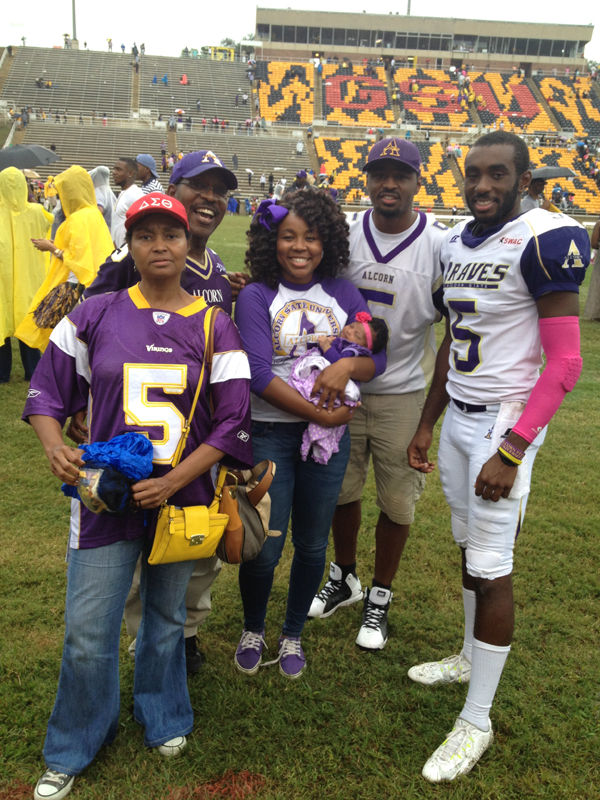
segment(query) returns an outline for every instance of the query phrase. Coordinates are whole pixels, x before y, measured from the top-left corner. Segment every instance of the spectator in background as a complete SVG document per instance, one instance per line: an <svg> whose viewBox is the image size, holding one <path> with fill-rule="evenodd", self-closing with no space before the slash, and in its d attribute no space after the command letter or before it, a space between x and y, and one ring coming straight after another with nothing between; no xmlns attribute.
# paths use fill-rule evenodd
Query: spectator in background
<svg viewBox="0 0 600 800"><path fill-rule="evenodd" d="M145 45L143 42L140 46L140 51L141 55L145 55Z"/></svg>
<svg viewBox="0 0 600 800"><path fill-rule="evenodd" d="M137 173L138 179L142 181L141 189L144 195L154 192L165 192L158 178L156 163L153 157L149 154L140 154L136 157Z"/></svg>
<svg viewBox="0 0 600 800"><path fill-rule="evenodd" d="M113 210L116 204L117 199L110 186L110 172L107 166L99 166L89 172L94 188L98 207L110 231L112 223Z"/></svg>
<svg viewBox="0 0 600 800"><path fill-rule="evenodd" d="M269 176L268 180L269 184L268 191L269 195L272 195L274 190L274 177L272 173L270 173Z"/></svg>
<svg viewBox="0 0 600 800"><path fill-rule="evenodd" d="M537 179L532 179L529 185L527 193L521 201L520 210L522 214L535 208L542 208L546 210L550 209L551 203L549 199L543 199L543 193L545 188L546 182L544 179L539 178Z"/></svg>
<svg viewBox="0 0 600 800"><path fill-rule="evenodd" d="M251 186L252 177L254 173L253 172L251 169L247 168L246 170L248 177L248 185Z"/></svg>
<svg viewBox="0 0 600 800"><path fill-rule="evenodd" d="M53 219L51 214L36 203L29 203L27 199L27 183L22 171L10 166L0 172L0 384L9 383L12 364L12 349L10 339L26 315L36 292L43 282L46 274L46 263L44 254L31 247L31 240L47 236ZM41 355L39 349L30 347L19 339L20 354L26 381L30 380Z"/></svg>
<svg viewBox="0 0 600 800"><path fill-rule="evenodd" d="M165 86L168 86L168 76L165 72L165 74L161 80Z"/></svg>
<svg viewBox="0 0 600 800"><path fill-rule="evenodd" d="M65 220L59 225L54 241L44 238L34 239L32 246L38 250L52 254L46 278L34 296L27 314L15 332L17 337L30 347L44 350L48 343L52 328L38 326L34 314L43 300L48 303L57 289L69 283L70 293L75 298L78 294L77 285L88 286L93 280L99 267L112 251L113 243L108 229L98 209L92 180L86 170L79 166L72 166L54 178ZM56 310L62 310L59 301Z"/></svg>
<svg viewBox="0 0 600 800"><path fill-rule="evenodd" d="M124 55L125 50L125 46L122 42L121 47L122 52Z"/></svg>
<svg viewBox="0 0 600 800"><path fill-rule="evenodd" d="M117 248L122 248L126 241L125 219L126 213L130 206L143 195L143 191L135 183L137 175L137 164L133 159L126 157L117 160L113 169L113 181L121 190L114 209L111 231L114 243Z"/></svg>
<svg viewBox="0 0 600 800"><path fill-rule="evenodd" d="M266 176L264 172L263 172L260 179L260 188L262 193L265 194L266 184Z"/></svg>

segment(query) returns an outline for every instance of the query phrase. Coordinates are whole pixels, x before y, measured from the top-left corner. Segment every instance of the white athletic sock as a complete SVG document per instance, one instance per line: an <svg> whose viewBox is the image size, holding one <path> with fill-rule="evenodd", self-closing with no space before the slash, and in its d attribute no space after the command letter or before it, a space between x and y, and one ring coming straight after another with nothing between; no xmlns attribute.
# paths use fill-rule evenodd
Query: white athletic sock
<svg viewBox="0 0 600 800"><path fill-rule="evenodd" d="M470 663L472 660L472 648L474 636L474 626L476 606L476 595L474 591L463 588L462 587L465 624L464 641L462 651L463 654Z"/></svg>
<svg viewBox="0 0 600 800"><path fill-rule="evenodd" d="M472 653L472 667L468 695L464 706L459 716L484 731L489 729L489 714L502 672L511 646L495 646L473 638Z"/></svg>

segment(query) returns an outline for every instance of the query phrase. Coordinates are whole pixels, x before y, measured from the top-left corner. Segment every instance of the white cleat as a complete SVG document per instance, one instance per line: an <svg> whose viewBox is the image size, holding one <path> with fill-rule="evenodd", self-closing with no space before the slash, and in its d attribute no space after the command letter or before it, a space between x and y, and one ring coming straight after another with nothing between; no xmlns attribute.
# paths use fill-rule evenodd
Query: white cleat
<svg viewBox="0 0 600 800"><path fill-rule="evenodd" d="M437 662L428 662L411 667L408 672L408 677L415 682L425 685L430 685L456 683L468 684L470 680L471 669L471 665L462 652L458 655L454 655Z"/></svg>
<svg viewBox="0 0 600 800"><path fill-rule="evenodd" d="M435 751L423 767L422 774L427 780L433 783L453 780L457 777L469 773L493 741L492 721L488 720L489 730L485 732L459 717L456 721L454 729L448 734L446 739Z"/></svg>
<svg viewBox="0 0 600 800"><path fill-rule="evenodd" d="M186 736L178 736L157 747L158 752L165 757L177 757L183 752L187 744Z"/></svg>

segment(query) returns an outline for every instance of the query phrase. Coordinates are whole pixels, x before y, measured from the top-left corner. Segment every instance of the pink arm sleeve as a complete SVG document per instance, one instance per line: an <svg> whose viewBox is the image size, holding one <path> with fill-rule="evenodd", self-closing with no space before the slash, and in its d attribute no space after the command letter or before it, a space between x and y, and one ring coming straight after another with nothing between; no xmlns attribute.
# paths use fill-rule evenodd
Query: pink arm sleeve
<svg viewBox="0 0 600 800"><path fill-rule="evenodd" d="M541 343L546 356L546 367L535 386L530 396L523 412L517 423L513 428L513 432L531 443L549 422L560 406L566 393L572 391L579 377L582 366L582 360L580 356L580 333L578 316L544 318L539 320Z"/></svg>

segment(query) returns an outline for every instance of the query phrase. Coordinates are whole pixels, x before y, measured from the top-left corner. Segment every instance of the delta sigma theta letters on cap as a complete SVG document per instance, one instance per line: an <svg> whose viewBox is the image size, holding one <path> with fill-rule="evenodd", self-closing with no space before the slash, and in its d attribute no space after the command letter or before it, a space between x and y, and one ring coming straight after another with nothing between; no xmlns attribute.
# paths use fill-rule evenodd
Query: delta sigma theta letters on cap
<svg viewBox="0 0 600 800"><path fill-rule="evenodd" d="M152 192L139 199L129 207L126 213L125 226L126 230L142 218L150 214L156 213L165 214L173 217L181 223L187 229L189 229L187 214L185 208L180 201L173 197L168 196L160 192Z"/></svg>

